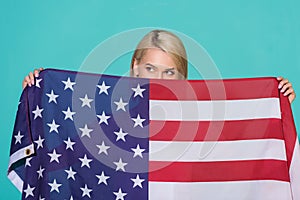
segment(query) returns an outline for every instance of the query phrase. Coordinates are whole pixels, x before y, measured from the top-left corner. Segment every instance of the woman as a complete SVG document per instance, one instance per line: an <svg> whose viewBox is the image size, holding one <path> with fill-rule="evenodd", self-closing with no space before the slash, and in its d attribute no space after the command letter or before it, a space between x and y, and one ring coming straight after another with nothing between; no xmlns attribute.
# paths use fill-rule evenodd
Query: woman
<svg viewBox="0 0 300 200"><path fill-rule="evenodd" d="M144 37L140 42L137 47L134 53L131 61L130 72L131 76L135 77L146 78L171 79L187 79L187 65L188 67L186 51L182 42L177 36L170 32L162 30L154 30L145 35ZM283 94L288 97L291 104L296 96L291 83L286 79L282 77L278 77L279 85L278 87ZM22 85L24 89L27 85L30 86L34 84L34 77L38 77L39 73L44 68L41 68L29 73L29 75L24 78Z"/></svg>

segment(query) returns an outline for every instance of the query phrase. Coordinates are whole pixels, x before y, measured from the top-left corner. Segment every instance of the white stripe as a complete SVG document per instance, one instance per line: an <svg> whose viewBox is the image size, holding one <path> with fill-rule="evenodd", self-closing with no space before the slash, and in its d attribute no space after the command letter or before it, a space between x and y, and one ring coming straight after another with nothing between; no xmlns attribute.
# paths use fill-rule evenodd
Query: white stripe
<svg viewBox="0 0 300 200"><path fill-rule="evenodd" d="M8 176L9 179L15 186L20 192L22 192L23 184L23 180L19 177L17 173L14 172L16 171L10 171L7 176Z"/></svg>
<svg viewBox="0 0 300 200"><path fill-rule="evenodd" d="M33 154L34 152L34 145L32 144L28 146L21 149L20 149L14 153L10 156L9 164L8 168L10 168L11 165L17 161L24 158L29 156ZM26 150L27 152L29 149L30 153L28 154L26 154Z"/></svg>
<svg viewBox="0 0 300 200"><path fill-rule="evenodd" d="M300 160L299 143L298 138L296 138L295 147L294 145L294 150L291 163L290 170L289 170L291 186L293 197L296 200L300 200L300 178L299 174L300 166ZM288 134L287 132L286 134Z"/></svg>
<svg viewBox="0 0 300 200"><path fill-rule="evenodd" d="M260 99L234 100L224 100L202 101L180 101L154 100L150 100L150 120L163 120L186 121L199 121L197 120L205 121L228 120L237 120L271 118L281 118L280 105L279 98L262 98Z"/></svg>
<svg viewBox="0 0 300 200"><path fill-rule="evenodd" d="M185 183L154 182L149 182L149 200L188 200L201 199L224 200L292 200L291 196L289 184L288 182L266 180L260 181L245 181L223 182L207 182Z"/></svg>
<svg viewBox="0 0 300 200"><path fill-rule="evenodd" d="M154 161L161 161L196 162L219 161L246 160L271 159L282 160L286 161L285 144L283 140L275 139L262 139L260 140L240 140L236 141L198 142L158 141L150 141L149 148L150 153L149 156L149 160Z"/></svg>

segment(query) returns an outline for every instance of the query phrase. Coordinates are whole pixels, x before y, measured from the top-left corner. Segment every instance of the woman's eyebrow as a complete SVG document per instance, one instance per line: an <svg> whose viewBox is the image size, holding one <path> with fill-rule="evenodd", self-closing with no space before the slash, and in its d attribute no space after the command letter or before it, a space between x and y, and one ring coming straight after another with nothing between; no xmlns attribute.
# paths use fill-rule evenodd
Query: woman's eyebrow
<svg viewBox="0 0 300 200"><path fill-rule="evenodd" d="M148 65L152 67L157 68L156 66L150 63L146 63L146 65Z"/></svg>
<svg viewBox="0 0 300 200"><path fill-rule="evenodd" d="M175 67L173 67L165 69L165 71L170 71L175 70ZM158 67L150 63L146 63L145 65L148 65L152 67L156 68Z"/></svg>
<svg viewBox="0 0 300 200"><path fill-rule="evenodd" d="M169 68L165 70L168 71L175 70L174 66L173 68Z"/></svg>

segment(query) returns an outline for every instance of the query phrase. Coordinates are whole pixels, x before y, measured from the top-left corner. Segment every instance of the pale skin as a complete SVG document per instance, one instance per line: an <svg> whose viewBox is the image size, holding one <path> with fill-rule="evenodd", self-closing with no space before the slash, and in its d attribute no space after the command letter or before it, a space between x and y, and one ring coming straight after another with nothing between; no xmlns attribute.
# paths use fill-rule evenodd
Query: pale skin
<svg viewBox="0 0 300 200"><path fill-rule="evenodd" d="M167 53L159 49L148 49L144 55L139 62L135 60L133 69L133 73L135 77L145 78L168 79L185 79L179 72L175 62L172 60L171 56ZM276 77L279 83L278 87L280 91L284 96L288 96L289 102L292 103L296 96L295 92L289 80L282 77ZM34 83L34 79L39 76L39 72L44 68L40 68L33 71L29 73L24 79L22 84L23 90L27 86L31 87Z"/></svg>
<svg viewBox="0 0 300 200"><path fill-rule="evenodd" d="M169 54L159 49L151 48L153 49L147 49L146 52L139 62L135 60L133 68L134 76L137 77L146 78L167 79L184 79L184 77L178 72L176 64L173 60Z"/></svg>

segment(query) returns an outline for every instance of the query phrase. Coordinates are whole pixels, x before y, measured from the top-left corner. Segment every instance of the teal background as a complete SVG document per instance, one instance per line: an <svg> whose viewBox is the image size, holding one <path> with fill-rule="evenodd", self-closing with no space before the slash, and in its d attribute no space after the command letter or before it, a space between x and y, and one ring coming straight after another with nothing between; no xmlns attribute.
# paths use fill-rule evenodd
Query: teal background
<svg viewBox="0 0 300 200"><path fill-rule="evenodd" d="M288 78L293 85L296 92L300 95L300 11L300 2L296 0L281 1L277 0L262 0L242 1L238 0L216 1L181 1L177 0L161 1L147 0L119 1L71 0L62 1L54 0L48 1L34 0L18 1L12 0L6 1L0 0L0 61L2 82L1 93L0 132L2 136L0 147L1 159L0 171L1 199L20 199L20 194L7 178L6 174L9 157L9 151L18 100L22 90L21 83L24 77L35 68L43 66L63 69L78 70L84 59L94 47L112 35L134 28L149 27L158 27L172 29L183 33L191 37L204 47L215 62L223 78L253 77L268 76L283 76ZM297 130L300 132L300 99L298 96L292 105ZM116 68L112 72L120 75L120 71ZM129 59L124 64L129 66Z"/></svg>

